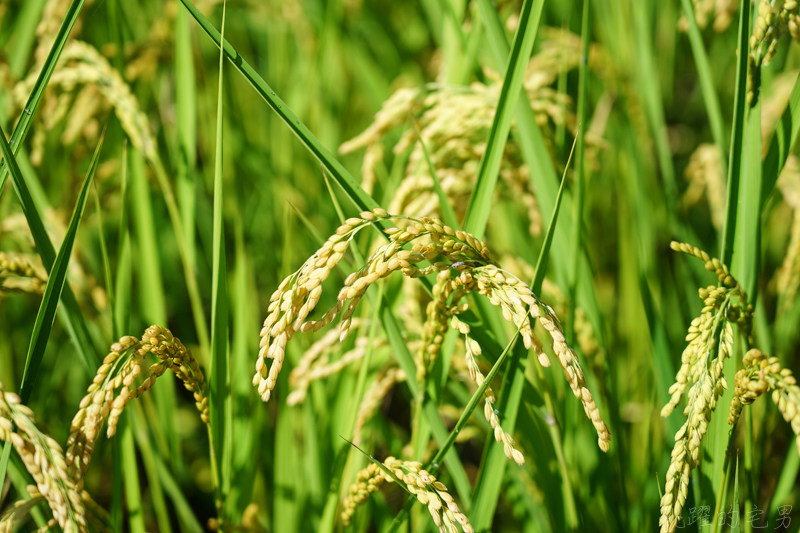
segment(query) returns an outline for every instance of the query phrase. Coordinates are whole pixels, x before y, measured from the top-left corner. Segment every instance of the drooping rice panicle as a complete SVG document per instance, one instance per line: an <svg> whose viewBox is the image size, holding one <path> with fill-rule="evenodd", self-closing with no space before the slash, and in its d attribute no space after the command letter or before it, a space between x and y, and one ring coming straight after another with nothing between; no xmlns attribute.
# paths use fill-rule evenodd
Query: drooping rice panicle
<svg viewBox="0 0 800 533"><path fill-rule="evenodd" d="M467 517L461 511L445 485L440 482L417 462L401 461L393 457L388 457L383 463L405 486L408 491L415 496L420 503L426 505L433 520L439 531L443 533L451 533L457 531L456 524L466 533L470 533L474 531ZM356 482L350 487L350 493L343 503L342 520L345 525L349 525L358 506L367 500L370 494L376 492L386 482L392 483L396 480L373 462L358 473Z"/></svg>
<svg viewBox="0 0 800 533"><path fill-rule="evenodd" d="M424 378L427 366L438 351L448 321L467 307L458 303L464 295L475 292L488 298L491 303L501 309L503 317L518 328L526 348L535 350L542 365L549 366L549 360L533 333L530 318L537 318L553 340L553 348L573 393L582 402L586 416L592 421L598 435L598 445L604 452L609 449L610 431L602 419L575 353L567 344L563 329L553 309L539 300L524 282L495 265L485 244L468 233L452 229L437 219L387 215L385 211L378 209L347 220L300 269L287 277L273 294L261 332L260 349L252 382L264 402L269 400L284 362L286 344L297 331L316 331L330 324L341 313L339 341L343 341L351 329L354 311L369 286L397 271L410 279L439 272L433 300L428 307L428 317L423 333L423 348L417 361L418 376ZM368 257L364 266L347 277L337 297L337 304L317 319L308 319L322 295L322 283L344 256L350 242L358 231L377 220L403 219L409 224L405 229L388 228L389 242L380 246ZM507 446L508 457L520 462L522 454L514 453L510 434L500 433ZM488 406L487 419L494 419L493 428L498 432L499 420ZM416 267L423 261L433 262L430 266ZM450 277L450 270L457 272L457 276Z"/></svg>
<svg viewBox="0 0 800 533"><path fill-rule="evenodd" d="M660 525L662 533L675 532L686 501L691 473L699 464L702 441L706 434L712 413L716 409L717 401L728 385L723 372L725 360L731 356L734 323L751 343L753 309L744 290L730 273L728 267L698 248L684 243L672 242L670 248L693 256L703 261L706 269L717 276L720 285L698 290L704 306L699 317L692 321L686 339L688 344L682 355L681 366L669 391L672 396L661 412L662 418L670 415L688 388L687 405L684 410L687 420L676 434L670 466L667 472L664 493L661 499L661 510Z"/></svg>
<svg viewBox="0 0 800 533"><path fill-rule="evenodd" d="M35 421L33 412L26 406L21 404L19 396L13 393L5 391L0 383L0 440L11 443L23 462L26 469L35 481L38 492L44 499L51 510L54 518L65 533L83 533L87 531L86 513L83 502L79 494L79 488L69 472L67 462L61 447L57 442L39 429ZM3 517L7 527L11 527L13 516Z"/></svg>
<svg viewBox="0 0 800 533"><path fill-rule="evenodd" d="M144 332L141 340L131 336L125 336L111 346L111 351L104 359L87 391L71 424L66 456L70 474L76 480L78 487L82 487L83 477L88 467L95 444L104 423L108 420L107 435L110 439L115 433L118 421L123 410L131 400L137 398L154 385L156 379L168 370L172 371L183 383L186 389L193 393L197 408L204 423L208 424L209 418L208 398L205 393L205 379L196 359L168 329L153 325ZM148 376L138 385L134 382L142 372L148 354L156 356L159 361L147 367Z"/></svg>
<svg viewBox="0 0 800 533"><path fill-rule="evenodd" d="M781 366L780 361L775 357L769 357L757 349L750 349L743 358L744 368L739 370L736 375L735 395L731 403L728 423L734 425L737 421L744 405L752 404L758 397L767 392L772 391L772 399L796 436L795 440L798 452L800 455L800 388L790 369Z"/></svg>

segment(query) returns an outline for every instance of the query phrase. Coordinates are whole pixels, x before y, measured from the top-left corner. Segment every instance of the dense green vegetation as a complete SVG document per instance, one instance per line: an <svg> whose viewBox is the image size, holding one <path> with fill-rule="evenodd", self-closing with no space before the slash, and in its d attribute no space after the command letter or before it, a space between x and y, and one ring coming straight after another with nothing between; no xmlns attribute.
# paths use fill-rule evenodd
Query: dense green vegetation
<svg viewBox="0 0 800 533"><path fill-rule="evenodd" d="M800 162L792 151L800 124L800 20L797 1L674 0L659 2L593 0L247 1L0 0L0 149L0 439L0 531L207 531L433 531L452 520L454 531L800 531L800 393L790 369L800 370Z"/></svg>

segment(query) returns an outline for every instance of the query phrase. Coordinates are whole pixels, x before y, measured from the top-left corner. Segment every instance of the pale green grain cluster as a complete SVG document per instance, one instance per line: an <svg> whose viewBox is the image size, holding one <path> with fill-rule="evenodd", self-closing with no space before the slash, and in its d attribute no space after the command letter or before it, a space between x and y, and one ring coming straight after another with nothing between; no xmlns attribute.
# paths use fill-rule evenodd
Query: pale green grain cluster
<svg viewBox="0 0 800 533"><path fill-rule="evenodd" d="M41 115L44 127L34 130L31 160L36 166L42 162L47 132L66 120L66 127L62 135L62 142L68 145L81 136L94 141L100 130L98 115L108 106L112 107L134 147L150 160L157 158L156 143L145 114L141 110L138 101L120 75L98 51L88 43L73 39L65 46L61 59L50 80L50 87L61 89L42 102L46 112ZM39 74L37 70L15 85L11 93L18 110L22 110Z"/></svg>
<svg viewBox="0 0 800 533"><path fill-rule="evenodd" d="M689 182L689 186L683 195L682 204L688 208L696 206L704 196L707 201L714 227L720 230L724 224L726 197L726 178L724 171L722 155L718 146L710 143L705 143L698 146L692 154L684 172L685 176Z"/></svg>
<svg viewBox="0 0 800 533"><path fill-rule="evenodd" d="M696 22L701 29L705 29L710 23L715 32L722 33L729 27L739 7L739 2L736 0L692 0ZM678 24L679 29L684 32L688 31L688 22L683 15Z"/></svg>
<svg viewBox="0 0 800 533"><path fill-rule="evenodd" d="M393 148L395 156L409 152L404 178L388 206L390 212L401 212L416 217L440 217L439 203L425 155L427 150L441 186L459 218L463 217L486 147L486 138L491 128L502 83L502 76L486 69L486 83L476 82L468 86L457 86L435 83L415 88L400 88L386 101L370 126L358 136L340 146L340 152L345 154L366 147L362 167L362 185L367 192L372 192L377 177L376 168L384 158L384 137L396 128L407 125L401 138ZM577 131L577 121L570 98L551 87L560 74L578 67L581 50L579 37L562 30L549 28L543 31L545 38L538 53L531 58L527 67L523 84L538 124L551 139L558 125L570 132ZM522 203L528 214L530 234L540 235L542 227L542 218L531 182L530 170L523 160L519 145L511 138L506 145L500 171L500 193ZM593 162L602 140L591 127L587 134L587 157ZM601 52L593 47L590 60L594 66L602 67Z"/></svg>
<svg viewBox="0 0 800 533"><path fill-rule="evenodd" d="M800 455L800 388L790 369L783 367L777 357L769 357L757 349L750 349L743 359L744 368L739 370L736 375L735 395L730 408L728 423L732 425L736 423L739 417L743 406L751 404L762 394L772 391L771 396L786 422L790 424L793 432L796 436L795 442Z"/></svg>
<svg viewBox="0 0 800 533"><path fill-rule="evenodd" d="M47 281L47 275L40 263L33 257L23 254L19 254L0 252L0 291L15 291L32 292L38 294L43 294Z"/></svg>
<svg viewBox="0 0 800 533"><path fill-rule="evenodd" d="M670 415L688 389L686 406L684 410L687 419L675 436L675 440L660 506L661 510L660 524L662 533L675 531L686 501L691 473L699 464L702 447L701 443L707 432L712 413L716 408L718 399L728 387L723 371L725 360L731 356L734 323L749 339L752 328L752 306L748 302L746 294L730 273L727 266L698 248L683 243L673 242L671 246L673 250L689 254L703 261L707 270L715 273L720 285L698 290L704 306L699 317L693 319L686 338L688 344L682 355L681 366L669 391L672 396L661 412L662 418Z"/></svg>

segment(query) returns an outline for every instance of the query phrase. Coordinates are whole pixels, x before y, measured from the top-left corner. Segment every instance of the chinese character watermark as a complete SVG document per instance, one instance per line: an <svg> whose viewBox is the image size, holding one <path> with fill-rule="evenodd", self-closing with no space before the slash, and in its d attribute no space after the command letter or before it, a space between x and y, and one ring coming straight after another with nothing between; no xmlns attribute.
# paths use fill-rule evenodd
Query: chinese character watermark
<svg viewBox="0 0 800 533"><path fill-rule="evenodd" d="M769 529L769 522L764 519L765 512L754 505L752 509L746 512L744 518L740 520L740 510L732 505L727 510L723 509L712 518L718 526L739 527L741 523L749 523L753 529L764 531L785 531L789 529L791 522L790 514L792 510L792 505L784 505L777 509L778 516L774 527ZM684 517L679 518L676 527L681 529L695 524L702 526L713 525L710 506L697 506L688 509Z"/></svg>

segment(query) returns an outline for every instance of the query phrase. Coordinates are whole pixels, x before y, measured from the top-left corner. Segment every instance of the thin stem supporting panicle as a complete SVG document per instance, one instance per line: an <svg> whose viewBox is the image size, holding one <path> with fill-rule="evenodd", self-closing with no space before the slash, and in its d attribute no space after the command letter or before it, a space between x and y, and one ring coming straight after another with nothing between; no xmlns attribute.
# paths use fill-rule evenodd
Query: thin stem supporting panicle
<svg viewBox="0 0 800 533"><path fill-rule="evenodd" d="M549 366L549 359L533 332L531 317L536 318L552 338L553 348L573 393L581 402L598 435L598 445L604 452L609 449L610 432L600 415L575 352L568 346L561 324L552 308L539 300L525 283L496 265L485 244L468 233L453 229L437 219L391 216L379 208L347 220L301 268L284 279L270 299L269 314L262 325L260 349L253 382L264 402L269 400L284 362L286 345L296 332L316 331L330 324L340 314L339 341L343 341L353 326L354 311L369 287L396 271L411 279L438 272L432 300L428 305L421 346L416 362L418 379L423 380L440 349L448 324L466 335L469 327L455 317L469 308L461 299L473 292L483 296L500 309L504 318L518 328L526 348L535 350L542 365ZM309 319L322 295L322 284L341 261L356 233L376 222L399 218L408 224L405 229L391 228L385 230L390 239L368 257L364 266L346 278L335 305L316 319ZM501 429L498 414L493 407L494 393L487 388L485 413L508 457L522 464L525 458L514 446L513 438ZM476 381L479 375L476 359L481 348L467 335L467 366ZM295 378L308 375L310 367L322 348L312 348L302 360ZM303 393L301 389L290 394L291 403L299 401ZM333 339L328 335L323 338L327 343ZM416 266L427 261L429 266Z"/></svg>

